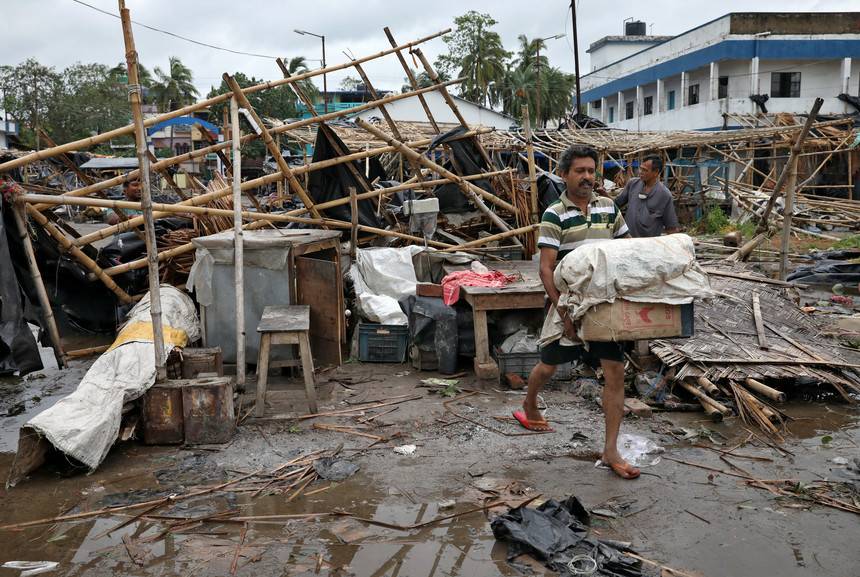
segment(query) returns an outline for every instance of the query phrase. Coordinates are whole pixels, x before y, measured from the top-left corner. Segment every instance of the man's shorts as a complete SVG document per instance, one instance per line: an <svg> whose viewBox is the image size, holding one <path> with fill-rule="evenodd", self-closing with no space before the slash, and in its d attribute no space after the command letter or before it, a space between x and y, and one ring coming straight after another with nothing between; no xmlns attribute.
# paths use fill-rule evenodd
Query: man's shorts
<svg viewBox="0 0 860 577"><path fill-rule="evenodd" d="M588 351L582 346L562 346L559 339L540 348L542 363L555 366L571 362L581 361L594 368L600 367L600 359L623 362L624 358L624 353L628 348L629 342L588 342Z"/></svg>

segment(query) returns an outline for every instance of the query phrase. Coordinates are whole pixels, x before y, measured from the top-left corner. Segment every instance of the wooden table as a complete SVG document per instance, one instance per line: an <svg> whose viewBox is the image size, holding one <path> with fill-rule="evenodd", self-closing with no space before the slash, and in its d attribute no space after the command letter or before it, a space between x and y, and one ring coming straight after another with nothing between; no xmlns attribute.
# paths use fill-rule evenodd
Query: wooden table
<svg viewBox="0 0 860 577"><path fill-rule="evenodd" d="M461 298L470 304L473 310L476 353L474 361L474 370L479 379L494 380L499 379L499 368L490 353L487 319L487 311L500 310L543 309L546 301L546 293L539 276L537 261L510 261L487 264L488 268L508 274L520 274L522 278L502 288L495 288L460 286ZM446 273L467 269L469 265L447 265L443 267Z"/></svg>

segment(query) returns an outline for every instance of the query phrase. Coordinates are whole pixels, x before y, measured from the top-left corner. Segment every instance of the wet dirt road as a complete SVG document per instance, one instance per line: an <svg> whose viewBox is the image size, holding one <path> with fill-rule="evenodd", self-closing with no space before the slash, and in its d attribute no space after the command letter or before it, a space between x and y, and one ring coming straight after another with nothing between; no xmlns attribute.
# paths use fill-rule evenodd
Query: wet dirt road
<svg viewBox="0 0 860 577"><path fill-rule="evenodd" d="M338 374L355 380L376 379L363 384L333 387L331 396L320 403L323 409L342 409L356 403L410 393L426 395L376 419L374 433L392 440L372 447L370 439L312 428L313 421L355 426L353 416L297 421L246 420L230 444L220 447L148 447L133 441L116 446L95 474L63 476L48 468L0 496L3 525L180 494L262 468L271 469L302 453L344 445L342 454L362 467L356 475L339 483L317 481L306 489L317 492L288 502L284 494L215 493L176 504L158 514L195 518L226 510L239 510L244 517L347 511L362 517L406 526L477 507L486 499L563 498L574 493L594 512L592 529L602 537L632 542L639 554L691 574L711 577L757 575L841 577L858 573L860 520L855 514L775 496L738 478L672 461L677 459L729 472L743 471L757 479L856 480L859 476L842 463L860 455L860 412L844 404L790 404L785 410L794 418L782 452L752 440L735 452L758 460L731 457L728 464L715 450L697 447L693 443L728 449L750 437L736 420L714 425L699 413L661 414L649 419L626 418L622 431L647 437L666 448L659 463L643 469L643 477L631 483L593 466L602 440L602 417L597 406L562 390L544 394L556 433L524 437L499 434L519 432L506 417L519 401L519 394L489 388L451 404L456 412L485 426L462 420L445 410L444 399L416 386L428 373L415 373L405 366L346 365ZM410 532L377 527L350 518L256 520L243 531L243 523L206 523L167 533L163 522L133 520L131 516L116 515L2 533L0 560L58 561L57 575L336 575L416 577L518 575L544 568L522 557L509 564L505 546L495 543L486 516L480 511ZM0 470L5 475L11 464L18 426L77 383L83 363L70 372L4 385L0 415L23 402L24 412L0 419ZM272 394L272 413L304 413L301 389L276 390ZM409 442L418 446L413 456L396 455L391 447ZM462 378L459 387L479 389L470 376ZM20 572L0 569L0 577Z"/></svg>

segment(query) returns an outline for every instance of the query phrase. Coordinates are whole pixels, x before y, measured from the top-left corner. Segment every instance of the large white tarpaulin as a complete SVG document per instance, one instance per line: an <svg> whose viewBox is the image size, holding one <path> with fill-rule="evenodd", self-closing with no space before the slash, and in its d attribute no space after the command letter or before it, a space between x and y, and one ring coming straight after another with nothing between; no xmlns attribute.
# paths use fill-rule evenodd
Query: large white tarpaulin
<svg viewBox="0 0 860 577"><path fill-rule="evenodd" d="M116 439L120 428L123 404L138 398L155 383L156 372L150 315L150 301L148 293L130 312L128 319L110 349L96 360L73 393L27 422L22 429L31 429L48 440L55 448L85 465L91 470L95 470L105 457ZM181 347L200 338L200 330L194 304L186 294L173 287L163 285L160 289L165 340L165 358L174 347Z"/></svg>

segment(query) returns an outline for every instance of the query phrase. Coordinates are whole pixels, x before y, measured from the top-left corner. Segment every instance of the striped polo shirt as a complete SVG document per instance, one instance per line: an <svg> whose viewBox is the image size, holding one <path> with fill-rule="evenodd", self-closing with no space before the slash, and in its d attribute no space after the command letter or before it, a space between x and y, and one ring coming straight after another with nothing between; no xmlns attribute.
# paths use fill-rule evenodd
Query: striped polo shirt
<svg viewBox="0 0 860 577"><path fill-rule="evenodd" d="M576 248L584 244L622 237L628 234L628 228L621 213L611 199L592 194L585 214L569 199L566 193L544 211L539 229L538 248L555 248L558 252L558 261Z"/></svg>

